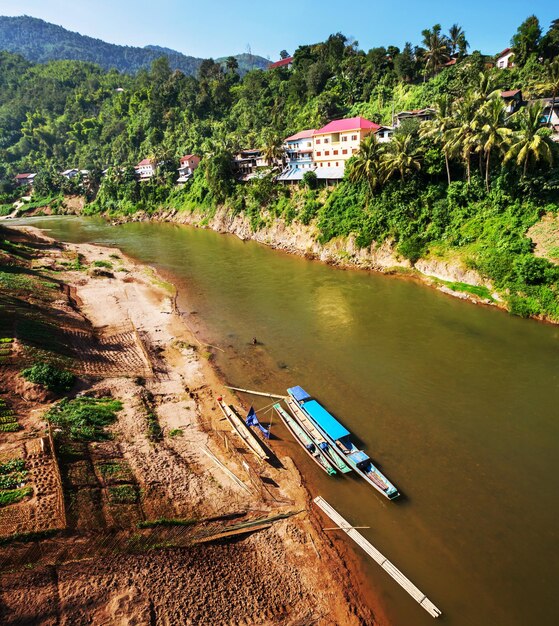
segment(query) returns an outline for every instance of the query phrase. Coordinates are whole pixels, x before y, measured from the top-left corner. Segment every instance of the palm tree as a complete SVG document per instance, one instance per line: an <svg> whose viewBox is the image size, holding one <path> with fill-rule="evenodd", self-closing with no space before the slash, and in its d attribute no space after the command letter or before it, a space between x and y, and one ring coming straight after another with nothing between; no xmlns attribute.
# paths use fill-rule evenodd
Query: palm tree
<svg viewBox="0 0 559 626"><path fill-rule="evenodd" d="M518 129L505 156L504 163L514 160L519 167L522 166L522 179L526 176L527 169L530 162L538 162L542 161L551 166L553 162L553 157L552 140L547 136L540 133L542 116L544 108L541 103L536 103L519 111L512 116L518 124Z"/></svg>
<svg viewBox="0 0 559 626"><path fill-rule="evenodd" d="M266 137L266 144L263 149L263 154L264 158L269 166L273 166L275 162L279 160L283 160L284 155L283 142L279 135L271 134Z"/></svg>
<svg viewBox="0 0 559 626"><path fill-rule="evenodd" d="M451 151L460 154L464 162L466 170L468 184L471 180L471 154L476 149L479 120L477 115L479 103L475 93L470 91L466 95L456 106L455 115L457 123L456 126L448 130L445 134L445 139L448 143Z"/></svg>
<svg viewBox="0 0 559 626"><path fill-rule="evenodd" d="M427 139L433 139L442 146L442 150L445 156L445 160L448 183L450 186L451 180L449 161L451 154L451 144L448 139L448 132L455 127L455 120L452 114L452 109L449 97L445 94L440 97L435 103L434 107L435 111L435 117L431 120L423 123L420 128L420 137Z"/></svg>
<svg viewBox="0 0 559 626"><path fill-rule="evenodd" d="M479 148L485 159L485 180L487 192L489 190L489 179L491 155L494 148L504 153L512 134L512 130L506 126L505 117L505 111L502 100L500 99L492 99L487 102L480 113L483 125L478 133Z"/></svg>
<svg viewBox="0 0 559 626"><path fill-rule="evenodd" d="M388 148L382 156L382 171L386 181L398 172L402 181L404 180L406 175L421 169L421 152L414 144L414 138L411 133L403 132L394 134Z"/></svg>
<svg viewBox="0 0 559 626"><path fill-rule="evenodd" d="M422 31L423 38L422 43L425 48L423 55L426 63L426 72L433 74L444 65L445 62L449 60L449 43L447 37L441 33L441 24L435 24L432 29L426 29Z"/></svg>
<svg viewBox="0 0 559 626"><path fill-rule="evenodd" d="M450 48L451 55L454 56L458 53L462 55L465 54L469 44L466 39L464 29L457 24L455 24L450 27L448 37L448 41Z"/></svg>
<svg viewBox="0 0 559 626"><path fill-rule="evenodd" d="M359 151L351 161L349 176L351 182L359 182L366 181L371 194L380 183L382 179L381 159L383 152L383 146L378 141L376 135L371 133L364 138L360 145Z"/></svg>

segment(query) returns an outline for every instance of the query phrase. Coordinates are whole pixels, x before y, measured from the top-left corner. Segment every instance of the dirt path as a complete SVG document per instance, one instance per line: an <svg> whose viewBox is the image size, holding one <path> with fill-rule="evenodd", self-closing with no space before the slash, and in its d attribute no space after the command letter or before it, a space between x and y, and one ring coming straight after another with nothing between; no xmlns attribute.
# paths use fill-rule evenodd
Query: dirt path
<svg viewBox="0 0 559 626"><path fill-rule="evenodd" d="M95 342L84 335L76 342L82 351L78 364L88 393L113 396L123 402L110 442L88 445L63 470L69 489L68 520L73 528L92 532L113 528L133 528L139 521L163 518L199 519L240 511L263 515L288 508L304 512L273 524L271 528L225 544L165 549L139 554L118 554L52 566L40 565L31 571L3 575L0 581L0 622L4 624L274 624L371 625L377 622L366 600L360 597L350 550L338 550L320 530L320 523L309 505L309 496L291 459L286 456L269 465L257 461L233 436L215 405L218 394L235 403L210 363L211 348L198 344L173 308L174 287L163 282L151 269L134 263L115 250L86 244L68 245L45 252L56 264L58 255L80 254L85 270L64 271L62 278L69 286L69 302L90 326ZM111 483L101 469L109 463L118 465L122 480L133 485L140 497L128 506L111 503ZM212 455L240 480L234 480L212 459Z"/></svg>

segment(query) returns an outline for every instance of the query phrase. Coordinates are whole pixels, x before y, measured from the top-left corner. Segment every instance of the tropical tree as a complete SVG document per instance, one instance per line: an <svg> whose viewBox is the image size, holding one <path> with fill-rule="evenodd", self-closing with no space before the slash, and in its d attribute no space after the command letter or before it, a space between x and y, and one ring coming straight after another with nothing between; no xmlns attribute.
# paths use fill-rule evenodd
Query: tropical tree
<svg viewBox="0 0 559 626"><path fill-rule="evenodd" d="M519 111L512 116L519 127L514 134L512 142L505 156L504 163L514 160L517 165L522 168L522 178L525 178L529 164L533 163L546 162L550 167L553 163L553 142L548 136L541 132L541 122L544 108L542 104L536 103Z"/></svg>
<svg viewBox="0 0 559 626"><path fill-rule="evenodd" d="M513 131L506 126L505 115L505 109L502 100L500 99L491 99L486 102L480 113L482 124L476 139L479 143L479 149L485 159L485 180L487 192L491 186L489 182L491 156L492 152L497 150L504 154Z"/></svg>
<svg viewBox="0 0 559 626"><path fill-rule="evenodd" d="M516 64L522 67L524 66L528 58L532 53L537 52L541 39L542 32L538 18L534 15L530 16L520 25L511 42L515 55L514 59Z"/></svg>
<svg viewBox="0 0 559 626"><path fill-rule="evenodd" d="M430 29L426 29L422 31L422 43L424 47L423 57L425 61L426 69L426 73L433 75L449 60L449 43L447 37L442 32L441 24L436 24Z"/></svg>
<svg viewBox="0 0 559 626"><path fill-rule="evenodd" d="M449 149L454 153L459 154L464 162L468 184L471 180L471 156L473 152L478 144L478 129L479 119L477 115L479 105L479 101L475 92L470 91L457 104L455 110L456 126L450 129L446 132L445 139L449 145Z"/></svg>
<svg viewBox="0 0 559 626"><path fill-rule="evenodd" d="M362 140L359 151L352 159L350 164L349 177L350 181L355 183L362 182L366 182L370 193L382 182L382 162L383 146L379 143L375 134L371 133Z"/></svg>
<svg viewBox="0 0 559 626"><path fill-rule="evenodd" d="M425 139L432 139L441 146L445 159L448 184L452 183L451 182L450 166L449 162L452 151L451 141L449 141L449 131L453 129L456 123L452 111L451 102L448 95L444 94L435 103L435 118L422 124L420 128L420 136Z"/></svg>
<svg viewBox="0 0 559 626"><path fill-rule="evenodd" d="M263 156L268 165L271 166L279 160L282 160L284 156L283 142L280 136L276 134L268 134L265 141L265 145L263 149Z"/></svg>
<svg viewBox="0 0 559 626"><path fill-rule="evenodd" d="M395 133L387 149L382 156L382 171L386 180L399 173L402 182L408 174L421 170L421 160L422 156L421 151L415 143L415 139L412 133L406 132L400 133Z"/></svg>
<svg viewBox="0 0 559 626"><path fill-rule="evenodd" d="M450 54L454 57L458 52L461 56L466 55L465 54L469 45L465 37L465 33L462 27L457 24L455 24L450 27L448 37L448 41L450 49Z"/></svg>

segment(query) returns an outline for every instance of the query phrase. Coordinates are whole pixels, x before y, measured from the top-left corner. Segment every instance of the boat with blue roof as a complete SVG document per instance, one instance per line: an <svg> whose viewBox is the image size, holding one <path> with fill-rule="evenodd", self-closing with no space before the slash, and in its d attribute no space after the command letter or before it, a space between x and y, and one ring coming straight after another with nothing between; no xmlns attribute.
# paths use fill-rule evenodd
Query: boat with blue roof
<svg viewBox="0 0 559 626"><path fill-rule="evenodd" d="M277 413L296 440L306 452L324 472L330 475L334 475L337 473L331 461L293 416L283 409L279 403L275 403L274 408Z"/></svg>
<svg viewBox="0 0 559 626"><path fill-rule="evenodd" d="M359 475L363 478L385 497L392 500L400 495L397 489L373 463L369 456L352 442L350 432L315 399L299 386L296 386L288 389L289 396L300 408L321 433L328 444L339 453L347 464Z"/></svg>

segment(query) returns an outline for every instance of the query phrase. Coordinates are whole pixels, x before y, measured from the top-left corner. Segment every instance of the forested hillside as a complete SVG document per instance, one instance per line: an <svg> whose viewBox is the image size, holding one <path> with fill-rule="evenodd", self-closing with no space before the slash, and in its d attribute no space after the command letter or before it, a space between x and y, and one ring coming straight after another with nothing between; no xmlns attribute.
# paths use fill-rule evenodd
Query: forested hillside
<svg viewBox="0 0 559 626"><path fill-rule="evenodd" d="M415 263L420 258L456 259L491 279L513 312L523 315L544 315L558 319L559 246L536 258L527 232L544 214L557 215L559 198L559 153L537 98L559 94L559 20L544 34L536 18L530 16L513 37L516 67L502 70L494 68L489 57L469 51L465 33L456 25L446 35L438 25L421 33L421 44L363 50L338 33L326 41L296 49L292 69L256 70L239 79L233 61L224 66L204 60L195 78L172 70L165 58L155 61L150 69L131 76L84 63L63 60L35 66L21 57L2 52L0 59L0 155L5 203L12 197L11 177L17 172L38 171L34 194L48 196L69 188L56 172L69 166L92 170L84 190L91 202L88 211L124 213L168 207L212 213L218 205L246 215L255 230L279 218L289 223L316 224L321 242L354 234L360 247L389 242L397 253ZM305 128L318 128L331 119L361 115L377 123L391 124L393 112L429 106L435 108L434 120L420 124L415 120L400 127L389 144L381 145L370 135L348 166L344 180L334 188L318 188L311 175L302 186L287 188L274 182L274 172L244 184L237 183L232 170L232 153L241 148L261 148L270 160L281 153L282 138ZM189 152L204 156L192 182L181 190L174 187L178 157ZM146 156L162 164L156 177L139 184L131 167ZM509 115L500 92L521 88L525 101L536 101ZM110 167L108 175L101 180L100 170Z"/></svg>
<svg viewBox="0 0 559 626"><path fill-rule="evenodd" d="M143 48L117 45L69 31L59 26L29 16L13 17L0 16L0 49L21 55L28 60L38 63L44 63L55 60L75 60L95 63L105 70L116 69L122 72L135 74L141 69L148 69L153 61L164 55L167 59L172 70L177 69L188 75L195 75L203 59L185 55L172 49L151 45ZM266 68L269 62L261 56L244 54L235 55L241 74L253 69Z"/></svg>

